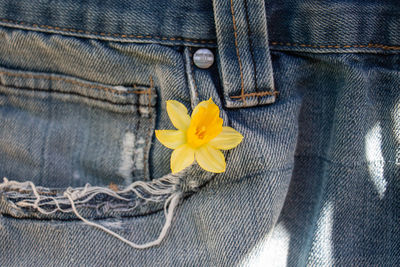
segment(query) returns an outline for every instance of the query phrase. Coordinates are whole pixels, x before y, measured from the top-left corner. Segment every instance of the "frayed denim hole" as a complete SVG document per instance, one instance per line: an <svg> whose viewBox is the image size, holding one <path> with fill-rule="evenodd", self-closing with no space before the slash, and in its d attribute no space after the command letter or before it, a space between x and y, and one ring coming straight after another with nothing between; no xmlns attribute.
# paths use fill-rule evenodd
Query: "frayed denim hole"
<svg viewBox="0 0 400 267"><path fill-rule="evenodd" d="M25 210L29 212L35 211L40 214L46 215L50 215L58 213L71 213L88 225L95 227L117 238L131 247L138 249L145 249L160 244L166 235L168 230L171 225L175 210L179 203L182 194L180 186L182 177L185 173L184 171L176 175L170 174L160 178L148 182L142 181L136 181L123 189L117 191L104 187L92 186L88 184L83 187L75 188L70 187L63 191L62 190L56 191L46 188L36 186L31 182L25 182L9 181L6 177L0 185L1 202L6 201L8 208L13 214L17 214ZM114 213L128 212L149 203L163 203L165 222L157 239L143 244L137 244L126 239L117 233L98 223L91 221L78 210L81 208L94 208L97 212L105 207L105 211L110 210ZM5 204L0 203L0 207Z"/></svg>
<svg viewBox="0 0 400 267"><path fill-rule="evenodd" d="M36 186L31 181L25 182L10 181L4 177L4 181L0 185L0 193L4 196L8 203L13 203L17 207L28 212L36 211L44 215L49 215L57 213L68 213L72 212L70 200L72 199L76 208L94 209L97 213L121 212L125 213L139 208L141 205L145 205L149 203L158 203L163 202L173 193L180 191L180 176L170 174L160 178L148 182L142 181L136 181L122 189L115 191L111 188L96 186L92 186L88 183L83 187L74 188L70 187L65 190L54 190L47 188Z"/></svg>

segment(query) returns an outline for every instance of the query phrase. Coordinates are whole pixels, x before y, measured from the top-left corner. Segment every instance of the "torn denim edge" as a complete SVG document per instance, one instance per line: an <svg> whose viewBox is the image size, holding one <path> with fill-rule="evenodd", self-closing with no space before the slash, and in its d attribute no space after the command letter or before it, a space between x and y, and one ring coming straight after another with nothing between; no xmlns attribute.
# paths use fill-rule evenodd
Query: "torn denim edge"
<svg viewBox="0 0 400 267"><path fill-rule="evenodd" d="M69 187L65 190L54 190L44 187L36 186L30 181L25 182L9 181L6 177L0 185L0 193L4 196L8 203L14 204L17 209L29 211L35 210L42 214L47 215L60 212L65 213L72 212L70 201L67 195L73 200L76 207L94 209L99 212L112 210L118 212L124 212L133 210L139 206L151 202L163 202L172 194L179 191L180 178L176 175L169 174L161 178L147 182L141 181L135 181L128 186L121 190L115 191L109 188L87 184L83 187L79 187L75 188Z"/></svg>
<svg viewBox="0 0 400 267"><path fill-rule="evenodd" d="M113 217L119 217L149 214L162 208L162 203L166 201L170 195L180 191L185 195L189 195L199 190L201 186L213 178L215 174L202 171L198 165L194 164L184 170L176 174L169 174L157 179L149 181L136 181L122 189L118 190L100 186L94 186L87 184L83 187L60 189L53 189L34 185L31 181L22 182L10 181L6 178L0 185L0 213L8 214L14 217L19 218L56 219L60 220L69 219L77 219L72 213L72 208L69 200L65 193L69 194L74 201L75 207L82 210L82 214L91 218L102 219Z"/></svg>
<svg viewBox="0 0 400 267"><path fill-rule="evenodd" d="M59 190L53 190L44 187L36 186L30 181L25 182L9 181L6 177L0 185L0 193L3 197L14 209L25 210L34 210L42 214L47 215L55 213L72 213L85 223L104 231L132 247L138 249L145 249L160 244L166 235L168 230L171 225L175 209L178 205L182 195L180 184L180 176L170 174L158 179L149 182L137 181L133 183L121 190L115 191L106 187L94 186L87 184L83 187L74 188L68 187L65 191ZM78 209L82 207L90 207L97 208L99 204L108 204L116 211L129 211L149 202L164 203L164 208L165 222L157 239L143 244L137 244L128 240L102 225L94 222L82 216ZM104 203L105 198L108 202Z"/></svg>

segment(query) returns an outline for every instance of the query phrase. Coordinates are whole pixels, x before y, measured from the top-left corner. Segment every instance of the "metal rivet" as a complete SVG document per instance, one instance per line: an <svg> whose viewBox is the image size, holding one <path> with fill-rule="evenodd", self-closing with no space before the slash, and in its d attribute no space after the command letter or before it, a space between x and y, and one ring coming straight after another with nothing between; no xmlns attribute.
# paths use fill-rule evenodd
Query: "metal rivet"
<svg viewBox="0 0 400 267"><path fill-rule="evenodd" d="M199 68L206 69L210 67L211 67L214 62L214 56L212 52L208 49L199 49L194 53L193 58L194 64Z"/></svg>

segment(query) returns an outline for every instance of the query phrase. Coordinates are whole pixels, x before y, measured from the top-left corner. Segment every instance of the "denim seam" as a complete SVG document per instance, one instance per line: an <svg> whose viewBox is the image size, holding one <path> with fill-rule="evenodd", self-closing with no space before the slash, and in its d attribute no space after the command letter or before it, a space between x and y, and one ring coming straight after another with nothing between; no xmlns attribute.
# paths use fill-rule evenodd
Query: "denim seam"
<svg viewBox="0 0 400 267"><path fill-rule="evenodd" d="M51 80L62 81L73 84L78 85L82 87L98 89L118 94L142 94L145 92L143 91L136 91L138 90L132 91L122 92L119 90L109 88L98 85L90 85L65 78L49 76L44 75L26 74L22 74L6 72L0 72L0 74L2 74L11 77L20 77L24 78L41 79ZM133 88L136 89L138 85L133 85Z"/></svg>
<svg viewBox="0 0 400 267"><path fill-rule="evenodd" d="M192 49L193 48L188 46L184 48L184 52L185 70L187 78L187 82L188 84L192 110L193 110L198 103L198 89L194 75L194 66Z"/></svg>
<svg viewBox="0 0 400 267"><path fill-rule="evenodd" d="M53 92L54 94L69 95L76 96L82 98L90 99L92 100L110 103L114 105L125 106L130 105L143 106L145 106L139 103L121 102L115 102L111 100L107 99L103 99L96 97L94 97L75 92L71 92L53 91L49 91L45 89L40 89L25 87L19 87L14 85L10 86L0 85L0 87L9 88L15 88L20 90L24 90L34 92L48 92L46 93Z"/></svg>
<svg viewBox="0 0 400 267"><path fill-rule="evenodd" d="M231 96L231 98L247 98L257 96L255 97L260 97L268 95L278 95L279 93L280 92L273 90L275 91L266 91L260 92L248 93L243 95L237 96Z"/></svg>
<svg viewBox="0 0 400 267"><path fill-rule="evenodd" d="M381 44L376 44L370 43L367 45L326 45L306 44L305 44L284 42L271 41L271 45L285 46L296 47L318 48L338 48L336 49L345 48L379 48L385 50L400 50L400 46L387 45Z"/></svg>
<svg viewBox="0 0 400 267"><path fill-rule="evenodd" d="M245 17L247 25L247 32L249 45L249 49L253 67L254 74L254 78L255 88L257 92L258 90L257 73L257 69L256 62L254 58L254 53L253 44L251 36L252 35L251 26L249 20L248 7L247 0L244 0Z"/></svg>
<svg viewBox="0 0 400 267"><path fill-rule="evenodd" d="M18 25L24 25L37 28L44 29L56 30L66 32L78 33L90 35L96 35L104 37L108 36L109 37L127 38L150 39L168 40L173 41L183 41L195 43L206 44L215 44L215 40L202 40L189 38L177 37L167 37L147 35L146 34L140 35L131 34L115 33L99 32L95 32L78 29L61 27L57 26L41 25L34 23L30 23L22 21L16 21L2 18L0 21L3 22Z"/></svg>
<svg viewBox="0 0 400 267"><path fill-rule="evenodd" d="M145 163L144 170L144 177L146 180L150 180L150 174L148 158L150 151L150 147L152 134L153 132L152 127L147 127L149 128L148 132L146 136L146 150L144 154L143 162ZM148 90L147 89L148 99L149 117L149 121L151 122L153 118L153 115L151 107L152 92L151 92L153 88L153 79L151 75L149 78L150 82L150 86Z"/></svg>
<svg viewBox="0 0 400 267"><path fill-rule="evenodd" d="M194 67L193 60L191 60L190 61L191 68L192 76L191 74L192 78L191 76L193 82L196 95L198 94L197 91L197 86L194 76ZM190 54L189 53L190 59L192 59L193 58L192 49L191 47L189 48Z"/></svg>
<svg viewBox="0 0 400 267"><path fill-rule="evenodd" d="M240 56L240 53L238 45L237 36L237 31L235 15L233 4L233 0L230 0L231 13L232 17L233 28L234 38L234 42L236 50L237 57L239 66L241 83L241 95L242 101L245 101L245 98L243 97L244 93L244 80L243 75L242 64Z"/></svg>

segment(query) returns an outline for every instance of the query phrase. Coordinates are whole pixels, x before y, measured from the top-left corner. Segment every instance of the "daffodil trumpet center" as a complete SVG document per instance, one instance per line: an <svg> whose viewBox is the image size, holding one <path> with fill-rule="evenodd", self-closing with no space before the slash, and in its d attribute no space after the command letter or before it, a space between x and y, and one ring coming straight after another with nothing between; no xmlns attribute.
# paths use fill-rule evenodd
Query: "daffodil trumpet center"
<svg viewBox="0 0 400 267"><path fill-rule="evenodd" d="M198 148L208 143L217 136L221 133L222 129L223 120L219 116L219 108L215 105L209 105L206 107L200 107L197 113L193 115L191 120L190 125L187 131L187 142L190 147L194 148Z"/></svg>

